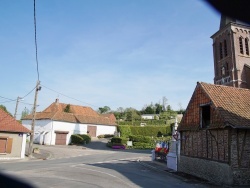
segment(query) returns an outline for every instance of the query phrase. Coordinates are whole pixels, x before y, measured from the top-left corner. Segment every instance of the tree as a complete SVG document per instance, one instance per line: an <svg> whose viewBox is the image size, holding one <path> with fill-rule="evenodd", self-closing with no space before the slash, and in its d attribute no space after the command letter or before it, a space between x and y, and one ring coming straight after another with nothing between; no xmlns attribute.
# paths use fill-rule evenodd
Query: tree
<svg viewBox="0 0 250 188"><path fill-rule="evenodd" d="M8 112L7 108L3 105L0 105L0 109L1 109L6 112L12 116L13 115L9 112Z"/></svg>
<svg viewBox="0 0 250 188"><path fill-rule="evenodd" d="M157 103L155 105L155 112L156 114L160 114L163 110L163 106L161 104Z"/></svg>
<svg viewBox="0 0 250 188"><path fill-rule="evenodd" d="M29 110L25 107L26 108L22 111L21 118L22 119L28 115L29 115Z"/></svg>
<svg viewBox="0 0 250 188"><path fill-rule="evenodd" d="M70 104L67 104L67 105L64 110L64 112L69 113L70 113Z"/></svg>
<svg viewBox="0 0 250 188"><path fill-rule="evenodd" d="M104 114L110 112L111 108L110 110L110 107L106 106L102 107L99 107L98 112L102 114Z"/></svg>

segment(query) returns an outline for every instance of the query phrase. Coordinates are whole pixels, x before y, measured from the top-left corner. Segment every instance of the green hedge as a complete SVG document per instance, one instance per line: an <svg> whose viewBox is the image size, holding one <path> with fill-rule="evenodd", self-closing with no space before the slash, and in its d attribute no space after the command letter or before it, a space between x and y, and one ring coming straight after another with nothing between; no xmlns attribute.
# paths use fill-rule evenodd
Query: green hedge
<svg viewBox="0 0 250 188"><path fill-rule="evenodd" d="M136 142L151 143L152 141L152 137L148 136L136 135L130 135L129 138L130 141Z"/></svg>
<svg viewBox="0 0 250 188"><path fill-rule="evenodd" d="M123 144L127 144L128 138L124 137L114 137L111 139L111 143Z"/></svg>
<svg viewBox="0 0 250 188"><path fill-rule="evenodd" d="M122 125L118 126L118 133L119 131L122 137L127 137L131 135L138 135L155 137L156 136L162 135L164 136L171 135L171 127L169 126L143 126L145 127L137 126L120 126Z"/></svg>
<svg viewBox="0 0 250 188"><path fill-rule="evenodd" d="M87 144L91 141L91 137L89 135L83 134L75 134L71 135L71 144L82 144L86 143Z"/></svg>
<svg viewBox="0 0 250 188"><path fill-rule="evenodd" d="M136 120L132 122L133 121L119 121L117 122L119 126L120 125L127 125L140 126L142 122L143 123L146 123L147 126L162 126L171 125L169 124L173 121L169 120L153 120L155 119L151 120L144 119L142 120L136 121Z"/></svg>

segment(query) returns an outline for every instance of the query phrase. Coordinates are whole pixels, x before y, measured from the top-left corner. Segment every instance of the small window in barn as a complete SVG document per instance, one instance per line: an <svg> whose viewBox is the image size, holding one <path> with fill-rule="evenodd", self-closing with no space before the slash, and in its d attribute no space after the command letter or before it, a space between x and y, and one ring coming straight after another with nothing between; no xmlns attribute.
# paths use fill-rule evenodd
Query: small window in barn
<svg viewBox="0 0 250 188"><path fill-rule="evenodd" d="M203 105L205 106L201 106L201 115L200 113L201 121L201 128L205 128L209 127L210 123L210 117L211 119L210 114L210 105Z"/></svg>

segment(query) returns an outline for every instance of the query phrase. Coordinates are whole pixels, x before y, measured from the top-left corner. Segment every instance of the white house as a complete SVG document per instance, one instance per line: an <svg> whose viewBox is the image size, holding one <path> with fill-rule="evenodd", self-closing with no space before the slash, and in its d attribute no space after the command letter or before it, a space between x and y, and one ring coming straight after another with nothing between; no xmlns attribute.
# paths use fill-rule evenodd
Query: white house
<svg viewBox="0 0 250 188"><path fill-rule="evenodd" d="M141 118L144 119L152 120L156 118L157 119L159 119L159 114L143 114L142 113Z"/></svg>
<svg viewBox="0 0 250 188"><path fill-rule="evenodd" d="M97 137L98 135L109 134L113 134L117 131L116 117L112 114L99 114L91 108L89 107L67 104L59 103L59 99L55 99L57 100L44 110L44 111L36 113L35 127L34 132L34 143L49 145L66 145L70 143L70 138L72 134L87 134L93 137ZM26 128L31 128L32 116L33 115L29 115L22 119L22 123Z"/></svg>
<svg viewBox="0 0 250 188"><path fill-rule="evenodd" d="M1 109L0 110L0 159L16 159L25 158L25 151L27 134L30 133L30 130L23 126L10 115L6 112Z"/></svg>

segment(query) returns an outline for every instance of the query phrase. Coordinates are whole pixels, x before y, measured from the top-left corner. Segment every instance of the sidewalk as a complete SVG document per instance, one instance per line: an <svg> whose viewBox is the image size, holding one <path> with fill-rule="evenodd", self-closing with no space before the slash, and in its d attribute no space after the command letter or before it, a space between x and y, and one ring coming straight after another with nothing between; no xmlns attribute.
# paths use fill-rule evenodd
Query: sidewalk
<svg viewBox="0 0 250 188"><path fill-rule="evenodd" d="M166 161L161 160L157 159L153 161L152 162L149 158L148 160L144 160L138 161L144 166L150 168L157 171L164 172L165 172L174 177L182 180L183 181L194 184L201 184L209 187L212 186L208 181L191 175L180 172L178 172L168 168L167 165Z"/></svg>

